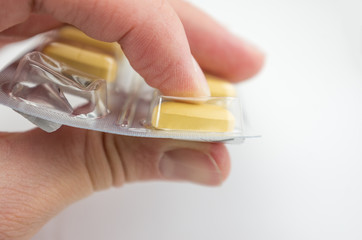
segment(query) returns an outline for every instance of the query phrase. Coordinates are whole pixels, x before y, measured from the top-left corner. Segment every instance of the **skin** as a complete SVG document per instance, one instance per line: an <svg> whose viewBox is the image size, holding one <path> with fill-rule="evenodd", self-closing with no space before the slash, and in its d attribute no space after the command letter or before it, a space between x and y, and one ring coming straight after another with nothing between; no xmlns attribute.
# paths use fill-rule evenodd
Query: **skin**
<svg viewBox="0 0 362 240"><path fill-rule="evenodd" d="M161 139L148 139L120 136L67 127L63 127L54 133L49 134L37 129L22 133L0 133L0 239L29 239L49 220L60 211L72 203L88 196L94 192L130 182L150 180L180 180L207 185L220 185L226 178L230 170L230 158L224 145L219 143L207 143L189 142ZM74 25L90 36L100 40L120 43L131 64L145 79L148 84L158 89L166 95L185 96L204 96L210 94L203 73L193 59L192 54L203 70L234 82L242 81L256 74L261 68L264 58L263 54L253 46L231 34L207 15L189 4L178 0L167 1L163 0L100 0L0 0L0 46L60 26L64 23Z"/></svg>

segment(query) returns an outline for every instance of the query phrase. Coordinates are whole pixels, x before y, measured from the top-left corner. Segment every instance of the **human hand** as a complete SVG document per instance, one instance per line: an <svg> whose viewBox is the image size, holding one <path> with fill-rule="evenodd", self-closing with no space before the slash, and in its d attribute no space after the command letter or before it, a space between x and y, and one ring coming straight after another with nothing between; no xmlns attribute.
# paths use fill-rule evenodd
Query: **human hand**
<svg viewBox="0 0 362 240"><path fill-rule="evenodd" d="M191 142L161 139L149 139L121 136L67 127L63 127L54 133L49 134L37 129L22 133L0 133L0 239L28 239L37 232L42 225L68 205L97 191L129 182L144 180L184 180L207 185L220 185L229 174L230 160L226 149L222 143L209 143ZM236 82L250 77L259 71L263 62L263 56L257 49L232 35L208 16L187 3L177 0L140 0L136 1L124 0L21 0L17 1L0 0L0 40L4 43L30 36L59 26L66 23L76 26L90 36L103 41L118 41L134 69L141 74L149 85L159 89L164 95L191 96L203 96L209 94L207 85L201 69L193 60L191 52L204 71Z"/></svg>

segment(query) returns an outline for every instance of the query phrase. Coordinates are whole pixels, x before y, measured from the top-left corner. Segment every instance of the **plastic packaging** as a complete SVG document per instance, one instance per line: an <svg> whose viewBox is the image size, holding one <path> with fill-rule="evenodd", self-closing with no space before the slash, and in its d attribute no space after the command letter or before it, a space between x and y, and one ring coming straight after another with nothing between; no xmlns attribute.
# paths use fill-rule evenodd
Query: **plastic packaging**
<svg viewBox="0 0 362 240"><path fill-rule="evenodd" d="M66 27L60 30L51 32L44 35L35 42L37 46L17 60L10 59L0 71L0 103L10 107L24 116L36 125L49 132L54 131L64 125L117 134L140 137L165 138L198 141L240 142L246 138L240 101L232 85L209 76L212 96L203 98L182 98L162 95L156 90L148 86L141 77L132 68L117 43L104 43L90 38L76 29L70 27Z"/></svg>

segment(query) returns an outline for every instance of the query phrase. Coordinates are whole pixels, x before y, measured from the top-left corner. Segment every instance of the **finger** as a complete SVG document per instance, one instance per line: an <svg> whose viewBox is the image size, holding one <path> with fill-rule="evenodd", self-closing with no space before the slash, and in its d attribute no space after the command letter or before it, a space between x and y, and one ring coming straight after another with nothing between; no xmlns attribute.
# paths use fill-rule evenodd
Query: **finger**
<svg viewBox="0 0 362 240"><path fill-rule="evenodd" d="M17 39L11 38L7 38L5 39L0 39L0 48L1 48L7 45L16 41L17 41Z"/></svg>
<svg viewBox="0 0 362 240"><path fill-rule="evenodd" d="M200 143L180 141L165 139L150 139L119 136L73 128L64 127L54 133L48 134L38 129L21 134L14 134L0 135L0 239L28 239L46 222L58 212L71 203L87 196L93 192L113 186L119 186L125 183L143 180L171 180L186 181L208 185L220 185L228 175L230 167L230 160L225 146L219 143Z"/></svg>
<svg viewBox="0 0 362 240"><path fill-rule="evenodd" d="M11 38L17 40L19 40L30 37L36 34L47 31L60 26L64 24L60 22L55 19L49 15L41 14L30 14L29 18L25 21L9 28L4 31L0 33L0 39L2 39L6 38L7 39Z"/></svg>
<svg viewBox="0 0 362 240"><path fill-rule="evenodd" d="M200 69L193 59L183 27L177 15L166 0L140 0L136 1L122 0L81 0L77 1L69 0L27 0L18 1L0 0L3 9L16 12L17 14L8 19L0 14L0 31L25 21L31 12L48 14L60 21L74 25L92 37L109 42L118 41L121 45L132 66L140 73L151 86L159 89L163 94L183 96L202 96L209 95L209 90L205 78Z"/></svg>
<svg viewBox="0 0 362 240"><path fill-rule="evenodd" d="M180 18L184 26L192 52L202 68L206 71L215 75L229 79L232 81L240 81L251 77L261 70L264 60L264 55L259 49L245 41L233 35L217 22L209 16L200 10L190 4L180 0L170 0L171 5L172 5Z"/></svg>

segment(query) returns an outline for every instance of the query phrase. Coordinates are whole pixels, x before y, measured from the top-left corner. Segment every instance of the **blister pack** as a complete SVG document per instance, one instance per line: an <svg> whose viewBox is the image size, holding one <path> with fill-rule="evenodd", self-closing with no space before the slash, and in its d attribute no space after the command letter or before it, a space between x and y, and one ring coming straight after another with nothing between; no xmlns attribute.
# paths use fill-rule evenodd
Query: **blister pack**
<svg viewBox="0 0 362 240"><path fill-rule="evenodd" d="M237 96L233 85L211 76L206 76L211 90L211 97L195 98L186 98L161 95L158 91L148 86L137 72L133 70L118 43L106 43L90 38L75 28L69 27L64 27L59 30L40 35L25 48L17 47L18 52L13 54L14 58L1 59L6 62L0 66L0 103L10 107L44 130L50 132L57 130L60 126L64 125L129 136L159 138L166 138L195 141L220 142L241 142L246 138L240 100Z"/></svg>

